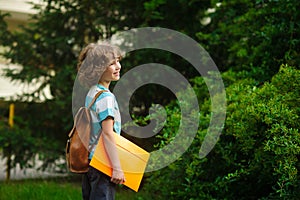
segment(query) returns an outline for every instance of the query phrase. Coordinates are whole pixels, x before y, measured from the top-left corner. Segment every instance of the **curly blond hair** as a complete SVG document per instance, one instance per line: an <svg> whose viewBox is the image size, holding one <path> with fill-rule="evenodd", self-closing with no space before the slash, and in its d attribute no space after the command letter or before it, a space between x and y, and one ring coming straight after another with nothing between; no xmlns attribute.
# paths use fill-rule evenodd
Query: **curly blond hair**
<svg viewBox="0 0 300 200"><path fill-rule="evenodd" d="M89 88L90 87L98 83L103 73L107 68L109 66L117 59L121 59L121 53L119 48L108 43L97 44L95 43L90 43L84 48L82 50L78 58L77 71L78 69L78 79L81 84Z"/></svg>

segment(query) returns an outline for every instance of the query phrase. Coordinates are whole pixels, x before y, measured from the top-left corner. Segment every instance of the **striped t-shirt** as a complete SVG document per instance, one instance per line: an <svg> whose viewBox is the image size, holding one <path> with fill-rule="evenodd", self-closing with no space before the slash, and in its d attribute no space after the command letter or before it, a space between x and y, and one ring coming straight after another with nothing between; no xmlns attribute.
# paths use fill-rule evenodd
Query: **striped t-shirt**
<svg viewBox="0 0 300 200"><path fill-rule="evenodd" d="M114 119L114 123L113 128L116 133L119 134L121 133L121 119L118 104L114 95L114 94L109 91L109 89L99 84L96 85L91 87L86 97L85 104L86 107L90 104L92 100L97 93L102 90L106 90L106 92L104 92L97 98L95 102L91 107L92 129L90 137L89 151L90 149L89 159L91 159L94 153L97 142L98 144L99 135L101 132L101 124L103 120L110 116Z"/></svg>

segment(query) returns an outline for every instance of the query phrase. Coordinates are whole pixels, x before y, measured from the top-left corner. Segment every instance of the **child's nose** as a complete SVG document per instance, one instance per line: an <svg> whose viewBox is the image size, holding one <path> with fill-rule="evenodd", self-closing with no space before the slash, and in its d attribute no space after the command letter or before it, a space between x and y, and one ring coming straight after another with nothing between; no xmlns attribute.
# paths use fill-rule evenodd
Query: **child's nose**
<svg viewBox="0 0 300 200"><path fill-rule="evenodd" d="M117 69L121 69L121 65L119 61L116 62L116 67Z"/></svg>

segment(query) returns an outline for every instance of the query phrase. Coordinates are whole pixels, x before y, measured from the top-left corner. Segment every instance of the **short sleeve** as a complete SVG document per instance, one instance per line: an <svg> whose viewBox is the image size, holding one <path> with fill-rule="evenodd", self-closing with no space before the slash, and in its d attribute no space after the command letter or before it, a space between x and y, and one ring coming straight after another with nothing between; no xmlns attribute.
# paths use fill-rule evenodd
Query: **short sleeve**
<svg viewBox="0 0 300 200"><path fill-rule="evenodd" d="M115 104L115 99L113 95L107 94L103 94L103 97L99 99L96 103L96 111L98 114L99 119L100 123L108 117L110 117L115 118L115 114L114 110Z"/></svg>

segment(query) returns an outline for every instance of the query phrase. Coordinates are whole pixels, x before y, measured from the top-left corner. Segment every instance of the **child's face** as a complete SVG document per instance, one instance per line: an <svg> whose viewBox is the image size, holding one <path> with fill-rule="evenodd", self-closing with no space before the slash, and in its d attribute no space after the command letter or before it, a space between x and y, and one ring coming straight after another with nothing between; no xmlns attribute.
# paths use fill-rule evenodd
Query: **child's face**
<svg viewBox="0 0 300 200"><path fill-rule="evenodd" d="M103 73L100 81L104 81L108 82L112 81L116 81L120 79L120 75L121 65L119 61L119 59L117 59L111 63Z"/></svg>

